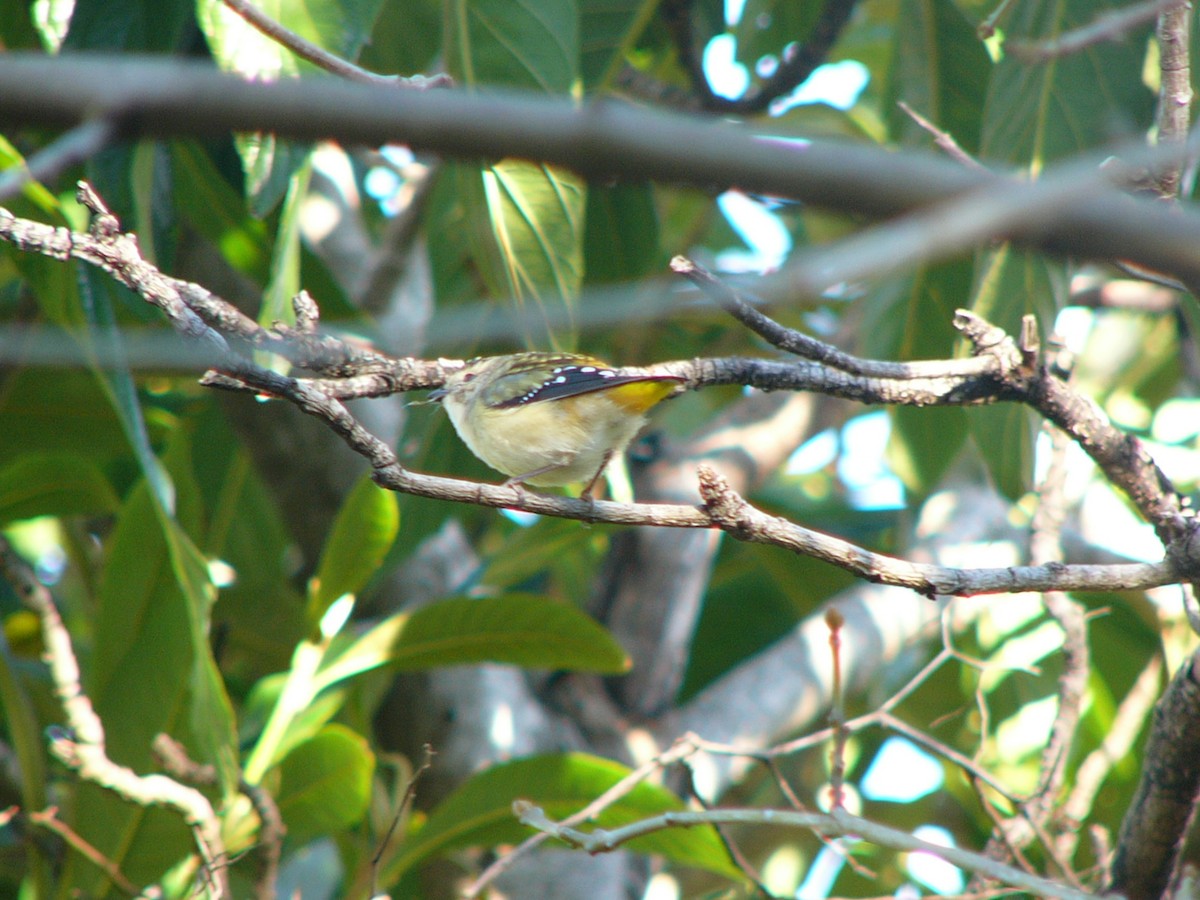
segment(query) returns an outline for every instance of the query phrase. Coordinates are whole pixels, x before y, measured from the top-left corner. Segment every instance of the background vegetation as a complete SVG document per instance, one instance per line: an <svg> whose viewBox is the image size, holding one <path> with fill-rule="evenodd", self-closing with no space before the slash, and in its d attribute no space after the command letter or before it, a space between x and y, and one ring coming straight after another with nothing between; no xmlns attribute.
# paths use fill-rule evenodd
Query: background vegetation
<svg viewBox="0 0 1200 900"><path fill-rule="evenodd" d="M0 893L23 897L193 894L442 897L465 891L519 897L796 896L1024 891L1074 896L1112 884L1131 896L1161 896L1175 859L1141 864L1135 825L1164 784L1184 815L1147 842L1169 848L1182 836L1196 784L1141 748L1169 676L1189 673L1196 642L1180 597L1189 579L1183 512L1199 474L1194 335L1195 234L1189 166L1143 147L1182 145L1189 127L1189 9L1177 3L749 0L739 12L706 0L263 0L265 15L360 69L329 75L213 0L0 1L0 204L17 218L85 232L94 218L73 185L84 177L153 267L234 303L249 318L220 330L246 365L181 329L122 266L5 233L0 249L0 514L7 581L0 586ZM967 598L864 581L826 561L709 529L620 525L657 514L417 481L372 483L364 440L273 384L302 384L346 398L353 376L391 381L348 408L411 471L489 482L497 478L463 448L440 410L396 391L440 384L438 360L555 346L634 365L673 361L695 389L659 408L631 463L637 500L695 507L697 465L706 462L759 509L895 557L965 569L1068 562L1160 562L1168 542L1176 569L1067 595L1017 577L1010 593ZM756 822L658 831L595 857L534 836L511 806L524 798L557 822L621 784L594 811L606 829L682 808L844 809L891 828L865 841ZM1020 340L1023 315L1035 314L1046 356L1027 333L1020 346L1098 408L1164 470L1161 481L1103 454L1084 405L1055 417L1070 438L1042 427L1049 412L998 374L979 389L953 311L964 307ZM796 363L668 268L677 253L699 261L787 325L870 361L939 360L976 395L911 382L907 391L817 352ZM846 107L787 99L816 67L849 62L866 83ZM203 62L252 81L299 81L307 106L250 85L215 90L196 70L148 67L146 56ZM312 382L267 381L314 348L297 291L307 290L344 365L306 358ZM736 99L707 82L702 55L730 46L749 83ZM914 832L1006 863L990 870L980 855L938 867L903 837ZM1194 748L1191 706L1175 704L1158 716L1182 759ZM74 657L99 722L62 706ZM369 73L433 78L382 88ZM137 783L109 763L172 780ZM56 645L55 605L75 651ZM868 832L817 817L826 834Z"/></svg>

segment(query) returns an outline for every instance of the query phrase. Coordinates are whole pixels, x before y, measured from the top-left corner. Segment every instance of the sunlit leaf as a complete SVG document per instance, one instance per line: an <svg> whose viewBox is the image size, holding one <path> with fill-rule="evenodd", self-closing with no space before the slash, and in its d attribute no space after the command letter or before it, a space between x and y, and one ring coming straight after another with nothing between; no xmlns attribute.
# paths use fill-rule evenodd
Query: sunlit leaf
<svg viewBox="0 0 1200 900"><path fill-rule="evenodd" d="M404 671L478 662L502 662L533 668L619 673L628 669L628 658L605 629L572 607L532 595L512 594L494 598L452 598L430 605L410 615L400 614L389 618L333 658L316 676L320 687L387 665Z"/></svg>
<svg viewBox="0 0 1200 900"><path fill-rule="evenodd" d="M324 549L310 595L309 622L315 624L334 601L344 594L359 592L374 573L395 540L399 527L399 512L396 493L379 488L369 477L363 477L347 498L334 522L332 531Z"/></svg>
<svg viewBox="0 0 1200 900"><path fill-rule="evenodd" d="M301 843L321 834L336 835L359 822L367 810L375 758L363 736L342 725L333 724L327 726L310 739L294 747L280 763L280 784L276 798L290 839Z"/></svg>

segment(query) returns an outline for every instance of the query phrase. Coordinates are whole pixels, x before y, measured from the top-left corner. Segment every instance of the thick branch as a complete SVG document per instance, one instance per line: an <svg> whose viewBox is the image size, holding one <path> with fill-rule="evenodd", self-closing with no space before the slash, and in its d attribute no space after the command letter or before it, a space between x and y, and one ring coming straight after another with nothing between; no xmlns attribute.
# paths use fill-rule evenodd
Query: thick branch
<svg viewBox="0 0 1200 900"><path fill-rule="evenodd" d="M200 65L143 60L7 55L0 58L0 119L9 122L69 126L98 115L117 116L126 135L224 134L232 130L264 130L301 139L333 138L372 145L401 141L419 149L467 158L516 156L564 165L589 176L637 178L739 188L791 197L851 213L883 218L926 206L998 178L925 155L888 152L880 148L815 142L805 147L762 139L747 128L599 102L579 109L572 102L453 91L400 91L327 79L291 80L251 84ZM1130 259L1157 270L1200 281L1194 247L1200 244L1200 215L1172 212L1111 190L1083 191L1057 208L1053 221L1014 226L1011 237L1018 242L1085 257Z"/></svg>
<svg viewBox="0 0 1200 900"><path fill-rule="evenodd" d="M1155 709L1153 727L1143 753L1145 763L1139 786L1123 823L1111 872L1111 886L1131 900L1148 900L1161 897L1171 877L1176 858L1200 792L1200 757L1195 750L1200 744L1200 682L1197 669L1200 653L1194 653L1179 669Z"/></svg>

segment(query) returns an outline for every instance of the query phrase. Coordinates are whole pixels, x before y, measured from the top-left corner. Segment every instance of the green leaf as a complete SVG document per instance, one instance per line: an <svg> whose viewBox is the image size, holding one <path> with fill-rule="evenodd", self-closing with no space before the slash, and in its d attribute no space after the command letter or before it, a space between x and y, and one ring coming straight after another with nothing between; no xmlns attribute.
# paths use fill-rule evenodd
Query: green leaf
<svg viewBox="0 0 1200 900"><path fill-rule="evenodd" d="M986 100L982 151L987 159L1029 167L1036 172L1050 161L1109 142L1117 133L1142 133L1152 120L1155 100L1140 78L1150 24L1124 35L1121 41L1097 43L1041 63L1025 62L1009 55L997 64ZM1057 37L1063 32L1092 23L1098 17L1125 5L1111 0L1063 0L1053 3L1015 3L1005 20L1006 40L1040 41Z"/></svg>
<svg viewBox="0 0 1200 900"><path fill-rule="evenodd" d="M512 529L488 556L476 580L496 591L517 590L566 566L573 570L591 572L598 561L591 536L575 522L570 520L554 520L546 518L536 522L532 526ZM573 596L569 593L559 592L559 596Z"/></svg>
<svg viewBox="0 0 1200 900"><path fill-rule="evenodd" d="M0 469L0 524L41 515L60 516L105 514L115 511L120 502L110 483L93 461L80 455L71 453L27 454Z"/></svg>
<svg viewBox="0 0 1200 900"><path fill-rule="evenodd" d="M361 821L369 805L371 783L375 762L374 755L363 737L345 726L331 723L310 739L295 746L280 763L280 784L276 798L291 841L301 843L324 834L337 835Z"/></svg>
<svg viewBox="0 0 1200 900"><path fill-rule="evenodd" d="M654 0L579 0L580 38L580 68L585 88L588 93L607 87L624 62L626 55L653 15L658 5Z"/></svg>
<svg viewBox="0 0 1200 900"><path fill-rule="evenodd" d="M901 101L951 135L967 152L976 153L979 145L985 100L993 65L975 29L953 4L934 0L902 0L896 16L894 62L884 109L893 138L902 143L919 146L930 146L932 137L896 104Z"/></svg>
<svg viewBox="0 0 1200 900"><path fill-rule="evenodd" d="M201 0L196 16L220 67L256 80L273 80L313 71L313 65L297 58L280 43L264 35L217 0ZM268 17L336 56L352 62L369 38L383 0L265 0L255 5ZM247 181L247 193L255 215L266 216L286 194L296 195L298 174L309 156L309 146L278 140L273 134L237 134L235 141L242 158Z"/></svg>
<svg viewBox="0 0 1200 900"><path fill-rule="evenodd" d="M734 30L736 41L735 60L753 73L762 57L773 56L778 61L788 44L805 42L824 4L811 2L795 2L791 0L747 0L740 18Z"/></svg>
<svg viewBox="0 0 1200 900"><path fill-rule="evenodd" d="M1015 503L1033 488L1034 451L1039 423L1035 413L1020 404L1006 403L990 406L966 409L970 431L988 468L997 490Z"/></svg>
<svg viewBox="0 0 1200 900"><path fill-rule="evenodd" d="M150 747L155 736L164 731L182 741L196 761L215 764L226 791L235 783L235 758L231 708L210 652L207 622L214 596L204 562L181 523L195 530L200 514L183 430L178 431L167 458L177 499L178 518L166 516L143 479L131 492L120 511L101 577L92 653L84 685L105 726L110 758L143 774L153 769ZM194 847L187 829L176 813L140 808L106 790L87 784L79 786L76 828L137 883L156 880ZM73 883L96 895L102 894L108 880L90 864L72 859Z"/></svg>
<svg viewBox="0 0 1200 900"><path fill-rule="evenodd" d="M584 253L586 280L592 284L630 281L644 277L661 269L662 262L658 230L658 220L652 187L647 184L618 184L601 186L589 186L587 194Z"/></svg>
<svg viewBox="0 0 1200 900"><path fill-rule="evenodd" d="M581 810L629 773L628 769L610 761L583 754L564 754L533 757L497 765L478 774L433 810L425 826L385 874L385 883L390 883L407 870L432 856L465 847L517 843L531 835L531 831L516 820L511 807L514 800L525 799L540 807L553 819L561 819ZM740 881L741 873L732 863L714 828L703 827L692 829L670 829L632 841L626 846L638 852L660 854L673 862L705 869ZM672 810L685 809L684 804L666 789L643 782L597 817L596 828L612 828Z"/></svg>
<svg viewBox="0 0 1200 900"><path fill-rule="evenodd" d="M575 0L546 3L535 0L449 0L446 20L447 68L456 81L463 86L505 86L561 95L572 91L579 76L579 16Z"/></svg>
<svg viewBox="0 0 1200 900"><path fill-rule="evenodd" d="M77 0L71 18L70 29L63 45L63 50L168 52L178 49L192 17L193 0L165 0L155 3L147 3L143 0Z"/></svg>
<svg viewBox="0 0 1200 900"><path fill-rule="evenodd" d="M386 665L403 671L470 663L499 662L527 667L618 674L628 670L629 659L606 630L575 608L534 595L512 594L494 598L450 598L412 613L393 615L339 653L331 653L330 660L315 676L318 691L343 679Z"/></svg>
<svg viewBox="0 0 1200 900"><path fill-rule="evenodd" d="M270 242L264 222L248 215L241 191L235 190L203 146L191 141L176 141L171 143L175 193L174 201L181 215L206 238L218 247L229 264L258 283L265 283L269 275L270 255Z"/></svg>
<svg viewBox="0 0 1200 900"><path fill-rule="evenodd" d="M1016 249L1007 244L980 252L971 309L991 323L999 326L1015 339L1019 339L1024 315L1034 315L1043 333L1051 327L1068 294L1063 263L1052 262L1031 251ZM1003 403L987 407L973 407L966 410L969 427L997 488L1009 499L1017 500L1032 488L1034 451L1038 422L1032 411L1018 404Z"/></svg>
<svg viewBox="0 0 1200 900"><path fill-rule="evenodd" d="M117 326L115 309L120 297L129 297L128 290L116 284L108 275L93 267L84 267L78 282L87 320L87 330L79 332L78 336L93 368L108 397L108 402L116 413L142 475L153 492L158 506L166 513L174 512L176 500L172 484L154 451L141 406L131 368L125 353L123 338Z"/></svg>
<svg viewBox="0 0 1200 900"><path fill-rule="evenodd" d="M551 323L540 329L533 324L539 310L553 321L564 310L569 320L582 282L585 182L572 172L521 160L506 160L482 169L483 192L465 184L457 191L468 221L490 221L492 234L491 247L475 243L471 256L493 293L506 292L518 309L525 310L525 341L532 346L566 346L574 343L572 337L557 338ZM447 15L447 64L451 75L462 85L473 87L518 87L561 96L576 90L579 77L579 14L574 0L551 3L511 0L451 0Z"/></svg>
<svg viewBox="0 0 1200 900"><path fill-rule="evenodd" d="M943 359L952 357L960 336L952 324L955 311L970 297L972 270L969 261L957 260L887 280L870 293L866 300L861 354L868 357L904 360ZM893 428L888 449L888 461L908 489L922 496L937 488L939 480L958 455L968 434L965 415L960 408L923 408L900 406L890 409Z"/></svg>
<svg viewBox="0 0 1200 900"><path fill-rule="evenodd" d="M359 61L360 65L376 73L409 76L426 71L434 65L442 46L443 4L438 0L410 0L404 3L392 2L383 4L368 43L364 46Z"/></svg>
<svg viewBox="0 0 1200 900"><path fill-rule="evenodd" d="M290 172L272 253L269 277L258 318L263 327L272 327L276 322L295 323L295 315L292 300L301 288L300 274L301 254L300 216L309 185L312 171L310 155L305 153L304 158L290 161L286 169ZM264 210L255 208L255 212L260 215ZM255 197L261 199L262 193L257 191ZM252 205L259 203L255 198Z"/></svg>
<svg viewBox="0 0 1200 900"><path fill-rule="evenodd" d="M12 460L24 452L75 452L97 460L128 452L128 444L119 421L95 375L88 371L34 368L17 370L3 377L0 393L0 459ZM70 336L63 334L64 345L71 348L75 346Z"/></svg>
<svg viewBox="0 0 1200 900"><path fill-rule="evenodd" d="M368 476L364 476L345 501L336 518L329 538L323 550L316 577L311 590L308 620L314 626L334 601L345 594L357 594L372 576L395 541L399 528L399 510L396 493L379 488Z"/></svg>
<svg viewBox="0 0 1200 900"><path fill-rule="evenodd" d="M547 324L544 338L535 325L537 311L552 322L561 309L570 320L581 287L583 272L583 242L587 185L582 178L565 170L521 160L505 160L483 170L484 194L503 273L510 294L517 308L525 311L524 323L528 342L533 346L562 345L554 337L555 329Z"/></svg>
<svg viewBox="0 0 1200 900"><path fill-rule="evenodd" d="M0 5L0 19L3 23L0 33L6 52L24 50L45 52L56 46L62 36L59 24L63 4L62 0L49 0L42 6L46 14L35 21L35 5L21 0L1 0Z"/></svg>

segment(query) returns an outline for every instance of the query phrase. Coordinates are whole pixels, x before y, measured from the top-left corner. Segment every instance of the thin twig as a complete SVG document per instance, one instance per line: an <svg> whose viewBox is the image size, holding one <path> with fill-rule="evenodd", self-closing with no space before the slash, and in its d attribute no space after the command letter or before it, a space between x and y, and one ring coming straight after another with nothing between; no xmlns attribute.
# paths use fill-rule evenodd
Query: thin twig
<svg viewBox="0 0 1200 900"><path fill-rule="evenodd" d="M1193 97L1190 75L1190 41L1192 6L1190 2L1178 2L1164 8L1158 17L1156 33L1159 45L1160 87L1157 114L1157 140L1159 144L1180 146L1180 153L1158 169L1156 178L1159 195L1173 201L1179 196L1183 169L1188 160L1184 146L1190 127L1190 109Z"/></svg>
<svg viewBox="0 0 1200 900"><path fill-rule="evenodd" d="M691 735L686 735L678 740L669 748L629 773L585 807L562 821L563 825L572 826L592 820L606 809L630 793L640 784L669 766L682 761L698 751ZM549 839L550 835L539 832L496 860L476 879L463 889L462 897L471 898L478 896L484 888L510 867L519 859Z"/></svg>
<svg viewBox="0 0 1200 900"><path fill-rule="evenodd" d="M830 720L833 737L830 753L830 785L831 789L830 804L831 809L842 809L845 804L845 751L849 732L846 726L842 680L841 635L844 619L835 607L831 606L826 611L825 620L828 627L833 679L831 693Z"/></svg>
<svg viewBox="0 0 1200 900"><path fill-rule="evenodd" d="M68 845L102 871L119 890L131 896L136 896L141 892L124 874L117 863L109 858L67 824L59 819L57 807L51 807L40 811L31 811L28 817L30 822L46 829L62 838Z"/></svg>
<svg viewBox="0 0 1200 900"><path fill-rule="evenodd" d="M1186 0L1151 0L1120 9L1099 14L1093 21L1081 27L1063 33L1051 40L1034 42L1008 41L1005 49L1015 57L1027 63L1039 63L1075 53L1103 42L1118 42L1124 40L1130 32L1153 20L1161 14L1174 8L1188 6Z"/></svg>
<svg viewBox="0 0 1200 900"><path fill-rule="evenodd" d="M371 897L379 896L377 883L380 863L391 842L397 828L416 797L417 784L424 773L432 768L434 753L431 745L427 743L423 747L424 756L421 764L409 777L402 800L393 817L386 832L380 841L376 852L371 860Z"/></svg>
<svg viewBox="0 0 1200 900"><path fill-rule="evenodd" d="M1091 669L1091 663L1084 607L1064 592L1048 591L1043 594L1043 601L1048 612L1063 630L1062 658L1063 669L1059 679L1058 709L1047 745L1041 756L1041 772L1038 785L1025 811L1029 821L1039 828L1048 820L1059 800L1076 737ZM1056 428L1049 427L1050 461L1038 491L1039 503L1033 519L1030 560L1035 566L1062 562L1061 530L1065 512L1065 492L1070 444L1065 435ZM1064 874L1074 880L1076 876L1072 868L1063 862ZM1047 851L1053 851L1053 845L1047 845Z"/></svg>
<svg viewBox="0 0 1200 900"><path fill-rule="evenodd" d="M254 896L260 900L270 900L277 895L278 873L286 827L274 797L260 786L239 778L238 788L250 801L260 820L259 832L255 857L258 863L258 870L254 883ZM160 733L154 740L151 750L168 775L193 784L209 786L219 783L215 765L197 763L189 757L184 747L168 734Z"/></svg>
<svg viewBox="0 0 1200 900"><path fill-rule="evenodd" d="M52 181L67 169L92 157L110 143L120 133L115 120L104 116L84 122L68 131L27 159L24 165L0 173L0 202L5 202L18 193L28 184L35 182L45 183Z"/></svg>
<svg viewBox="0 0 1200 900"><path fill-rule="evenodd" d="M1055 565L956 570L928 564L914 563L871 551L758 510L745 501L712 468L702 465L698 470L705 511L713 524L740 540L770 544L827 561L868 581L904 586L932 599L937 596L969 596L987 593L1008 593L1021 590L1105 591L1118 584L1153 582L1166 585L1181 579L1173 562L1121 566Z"/></svg>
<svg viewBox="0 0 1200 900"><path fill-rule="evenodd" d="M225 6L267 37L285 47L297 55L324 70L344 78L361 83L420 89L451 86L453 82L449 75L442 74L429 78L422 76L407 78L396 76L383 76L364 69L323 49L282 25L245 0L223 0Z"/></svg>
<svg viewBox="0 0 1200 900"><path fill-rule="evenodd" d="M766 886L761 875L733 839L724 824L715 824L714 828L719 839L734 862L759 893L768 898L775 896ZM687 775L686 782L690 795L702 809L711 811L712 807L698 791L695 782L695 772L685 761L682 766Z"/></svg>
<svg viewBox="0 0 1200 900"><path fill-rule="evenodd" d="M980 163L960 146L951 134L939 128L914 110L905 101L898 101L897 105L919 126L932 136L936 145L950 157L966 167L987 173L987 168Z"/></svg>

